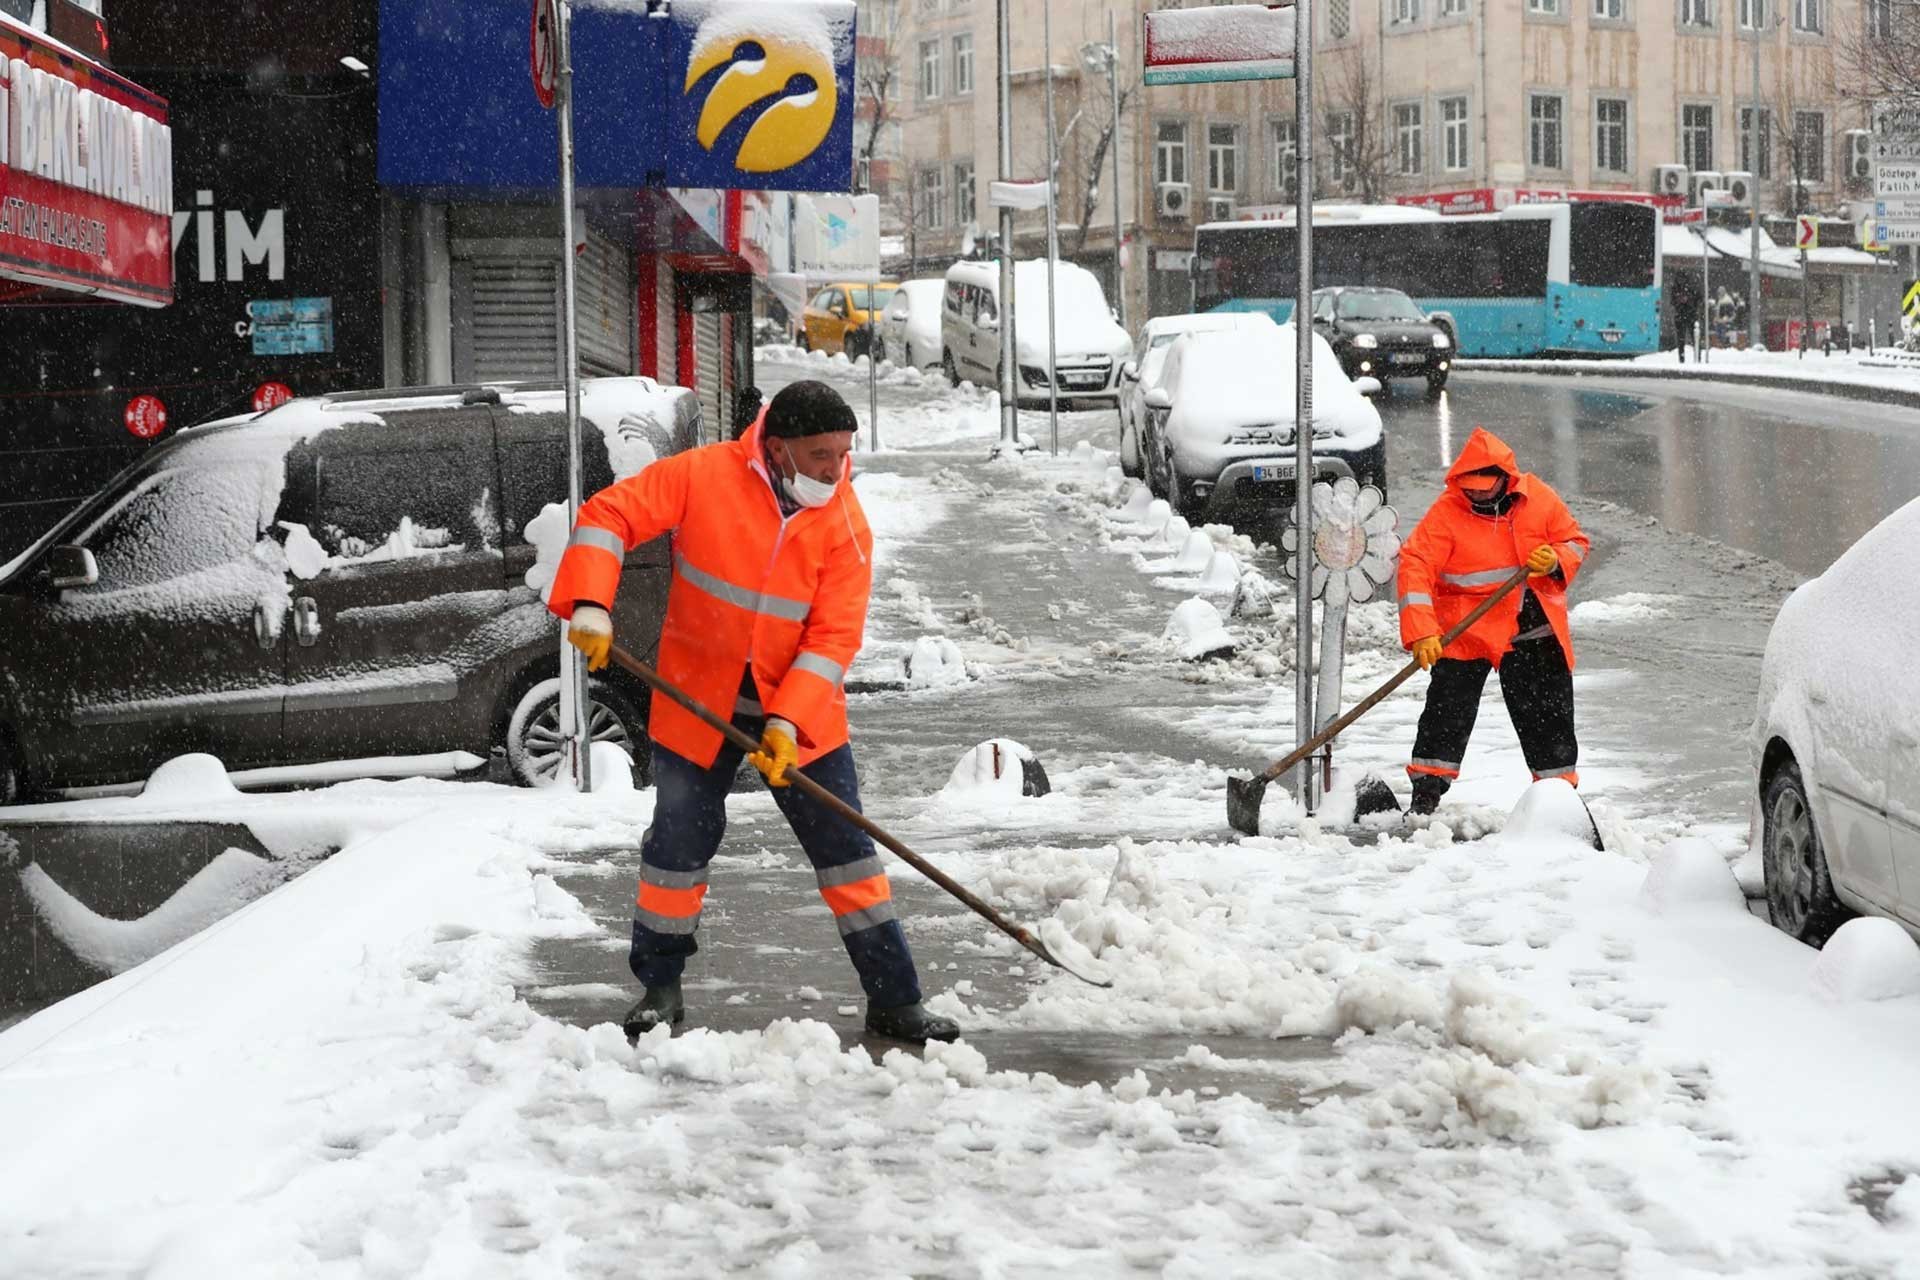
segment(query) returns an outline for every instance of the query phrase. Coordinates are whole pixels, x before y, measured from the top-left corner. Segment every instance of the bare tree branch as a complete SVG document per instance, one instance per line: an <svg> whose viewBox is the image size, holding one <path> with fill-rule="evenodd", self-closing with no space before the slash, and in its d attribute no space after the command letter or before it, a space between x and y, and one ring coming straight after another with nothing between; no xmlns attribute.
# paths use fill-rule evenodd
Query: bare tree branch
<svg viewBox="0 0 1920 1280"><path fill-rule="evenodd" d="M1136 86L1122 85L1118 88L1118 115L1109 108L1105 120L1095 119L1096 135L1081 170L1083 176L1081 210L1076 232L1075 257L1084 252L1087 237L1099 198L1101 178L1110 148L1114 145L1117 131L1136 92Z"/></svg>
<svg viewBox="0 0 1920 1280"><path fill-rule="evenodd" d="M1840 92L1848 99L1867 102L1890 99L1911 101L1920 100L1920 9L1905 0L1864 0L1859 18L1843 20L1836 32L1835 50L1841 71Z"/></svg>
<svg viewBox="0 0 1920 1280"><path fill-rule="evenodd" d="M1346 174L1345 183L1355 189L1366 203L1376 203L1389 194L1399 179L1393 168L1395 150L1387 113L1373 66L1363 50L1351 49L1332 56L1327 77L1328 94L1322 109L1329 123L1325 135L1330 160L1338 160ZM1344 142L1335 141L1334 119L1342 114L1351 118L1352 132Z"/></svg>

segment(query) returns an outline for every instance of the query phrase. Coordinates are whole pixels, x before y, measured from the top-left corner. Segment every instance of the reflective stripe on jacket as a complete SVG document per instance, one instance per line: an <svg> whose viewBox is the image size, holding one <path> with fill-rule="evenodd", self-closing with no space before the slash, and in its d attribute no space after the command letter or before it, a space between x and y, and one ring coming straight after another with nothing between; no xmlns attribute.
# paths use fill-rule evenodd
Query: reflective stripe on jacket
<svg viewBox="0 0 1920 1280"><path fill-rule="evenodd" d="M764 457L762 424L757 422L738 440L709 445L660 460L593 496L584 506L550 589L550 608L565 619L579 601L611 606L625 551L664 532L672 531L673 573L657 664L662 675L724 720L734 715L748 661L767 716L794 725L802 766L848 742L844 674L861 645L871 584L872 532L852 488L850 466L830 503L782 518ZM714 763L722 736L658 692L652 697L649 737L704 768Z"/></svg>
<svg viewBox="0 0 1920 1280"><path fill-rule="evenodd" d="M1566 593L1589 550L1589 541L1558 494L1535 475L1519 472L1512 449L1483 427L1476 427L1446 476L1446 488L1403 544L1397 580L1403 645L1448 631L1518 569L1537 546L1551 544L1560 558L1557 573L1529 578L1524 588L1509 595L1445 649L1445 657L1457 659L1489 658L1497 667L1515 637L1524 593L1533 592L1562 648L1569 671L1574 667ZM1477 514L1461 486L1463 476L1492 465L1506 471L1513 500L1501 516Z"/></svg>

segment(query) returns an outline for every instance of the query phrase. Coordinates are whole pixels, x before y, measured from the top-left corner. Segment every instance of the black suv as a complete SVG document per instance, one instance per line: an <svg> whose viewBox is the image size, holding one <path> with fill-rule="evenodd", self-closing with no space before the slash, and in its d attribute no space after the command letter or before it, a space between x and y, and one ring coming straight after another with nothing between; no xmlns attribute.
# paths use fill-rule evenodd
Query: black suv
<svg viewBox="0 0 1920 1280"><path fill-rule="evenodd" d="M566 478L565 408L558 384L503 384L348 393L292 401L263 413L187 429L141 458L9 564L0 565L0 804L17 796L133 789L161 762L188 751L217 755L242 787L301 780L301 765L356 760L339 774L395 775L476 771L499 747L515 779L534 784L557 768L559 629L526 577L538 558L527 531L538 516L550 563L564 539ZM702 423L693 393L640 378L604 378L583 383L584 490L589 494L656 458L700 443ZM670 574L664 537L629 554L616 610L616 631L637 654L656 648ZM622 674L609 672L591 688L593 734L627 748L643 783L646 696Z"/></svg>
<svg viewBox="0 0 1920 1280"><path fill-rule="evenodd" d="M1313 293L1313 325L1328 340L1350 378L1373 377L1385 387L1390 377L1424 377L1434 393L1445 387L1454 355L1453 342L1447 330L1423 313L1407 294L1397 289L1369 286L1344 286L1319 289Z"/></svg>

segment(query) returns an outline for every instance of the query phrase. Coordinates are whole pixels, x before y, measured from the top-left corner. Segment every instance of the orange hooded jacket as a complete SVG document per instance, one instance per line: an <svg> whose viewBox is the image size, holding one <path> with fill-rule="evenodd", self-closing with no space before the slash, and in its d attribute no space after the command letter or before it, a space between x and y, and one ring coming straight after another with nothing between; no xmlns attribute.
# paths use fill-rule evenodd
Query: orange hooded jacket
<svg viewBox="0 0 1920 1280"><path fill-rule="evenodd" d="M549 593L551 610L566 619L577 601L611 606L626 550L671 530L674 568L657 663L660 674L725 720L742 710L792 725L802 767L849 741L844 685L846 670L861 646L871 586L872 532L852 487L850 463L829 503L782 518L763 450L763 421L756 421L739 439L698 448L657 461L596 494L584 504ZM648 733L655 742L703 767L713 765L722 736L663 695L654 693ZM741 691L742 673L749 663L764 706L748 706Z"/></svg>
<svg viewBox="0 0 1920 1280"><path fill-rule="evenodd" d="M1402 546L1397 580L1403 645L1448 631L1516 571L1540 544L1552 545L1560 558L1558 573L1528 578L1525 588L1510 594L1445 649L1445 658L1490 660L1497 667L1514 637L1525 591L1536 595L1560 644L1569 670L1575 667L1565 593L1589 551L1589 541L1558 494L1536 475L1519 472L1512 449L1483 427L1477 426L1446 475L1446 487ZM1502 516L1477 514L1460 486L1463 476L1490 466L1506 471L1514 500Z"/></svg>

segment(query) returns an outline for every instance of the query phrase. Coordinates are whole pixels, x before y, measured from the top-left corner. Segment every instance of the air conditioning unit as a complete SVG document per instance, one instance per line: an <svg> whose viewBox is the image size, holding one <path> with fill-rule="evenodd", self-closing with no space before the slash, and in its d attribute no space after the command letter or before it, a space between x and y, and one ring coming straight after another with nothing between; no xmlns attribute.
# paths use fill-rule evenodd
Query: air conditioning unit
<svg viewBox="0 0 1920 1280"><path fill-rule="evenodd" d="M1724 175L1717 171L1696 171L1692 174L1689 195L1689 203L1696 206L1703 206L1710 203L1708 193L1724 190Z"/></svg>
<svg viewBox="0 0 1920 1280"><path fill-rule="evenodd" d="M1679 164L1664 164L1654 168L1653 189L1656 194L1670 196L1683 196L1689 194L1689 184L1690 172L1686 165Z"/></svg>
<svg viewBox="0 0 1920 1280"><path fill-rule="evenodd" d="M1735 207L1744 208L1754 208L1755 195L1753 174L1743 171L1730 171L1724 174L1724 190L1727 196L1727 203Z"/></svg>
<svg viewBox="0 0 1920 1280"><path fill-rule="evenodd" d="M1852 181L1868 181L1872 176L1871 141L1872 135L1868 130L1846 130L1847 147L1846 176Z"/></svg>
<svg viewBox="0 0 1920 1280"><path fill-rule="evenodd" d="M1187 220L1191 213L1191 185L1183 182L1160 182L1156 188L1156 210L1162 218Z"/></svg>
<svg viewBox="0 0 1920 1280"><path fill-rule="evenodd" d="M1212 222L1234 221L1236 215L1236 202L1233 197L1221 196L1210 196L1207 201L1207 221Z"/></svg>

